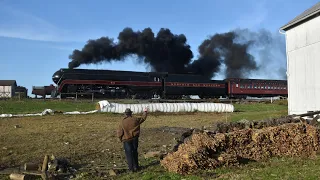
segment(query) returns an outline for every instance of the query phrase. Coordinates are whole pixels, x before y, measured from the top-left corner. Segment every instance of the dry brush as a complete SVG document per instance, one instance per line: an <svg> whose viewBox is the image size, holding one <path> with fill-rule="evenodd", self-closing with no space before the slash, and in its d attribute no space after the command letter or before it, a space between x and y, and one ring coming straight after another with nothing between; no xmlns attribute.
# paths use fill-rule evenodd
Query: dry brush
<svg viewBox="0 0 320 180"><path fill-rule="evenodd" d="M220 166L237 165L244 161L257 161L264 160L273 156L299 156L310 157L314 156L319 149L320 131L318 127L303 123L297 123L285 118L281 120L270 120L269 124L263 121L260 125L255 128L255 122L251 122L248 127L242 127L243 125L238 124L240 127L235 127L230 130L222 129L218 128L216 132L204 132L204 131L193 133L185 143L181 144L176 151L170 153L161 161L161 165L170 172L175 172L181 174L189 174L200 169L213 169ZM221 128L221 124L217 126Z"/></svg>

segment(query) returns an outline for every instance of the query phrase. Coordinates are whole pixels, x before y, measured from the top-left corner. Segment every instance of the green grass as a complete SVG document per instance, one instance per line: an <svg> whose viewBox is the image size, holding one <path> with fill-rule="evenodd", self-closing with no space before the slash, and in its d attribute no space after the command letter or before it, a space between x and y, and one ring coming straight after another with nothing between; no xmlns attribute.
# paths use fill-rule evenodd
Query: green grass
<svg viewBox="0 0 320 180"><path fill-rule="evenodd" d="M219 168L213 171L218 176L222 179L282 179L319 179L320 175L320 171L317 170L320 168L320 161L319 157L312 159L297 158L281 157L283 158L278 157L274 157L267 161L259 162L252 162L248 164L237 167L228 167Z"/></svg>
<svg viewBox="0 0 320 180"><path fill-rule="evenodd" d="M4 100L0 101L0 114L4 114L2 113L8 114L29 113L37 113L41 112L46 109L51 109L59 111L89 111L94 109L95 107L95 102L87 101L88 102L82 101L70 101L48 100L44 100L40 99L42 100L22 100L24 101L8 100L4 101Z"/></svg>
<svg viewBox="0 0 320 180"><path fill-rule="evenodd" d="M63 115L39 117L9 118L0 119L0 148L5 147L7 150L0 151L1 163L8 165L21 165L25 162L36 160L42 161L44 153L54 154L60 156L70 157L73 163L87 163L93 161L101 163L108 163L116 160L107 154L100 152L103 149L112 149L113 152L122 154L122 158L124 155L121 144L114 135L114 131L118 124L118 120L121 119L121 115L111 114L96 114L92 115L79 115L63 116ZM160 165L151 165L153 160L146 160L140 156L141 164L148 167L140 172L132 174L126 173L119 175L114 179L190 179L194 180L199 179L238 179L316 179L320 176L320 158L310 159L299 158L277 157L261 162L252 162L236 167L223 167L210 171L200 171L192 175L187 176L183 176L165 171ZM188 113L178 114L155 113L151 114L145 124L142 125L141 145L139 143L139 151L140 155L150 150L155 150L165 144L168 146L173 143L173 136L171 133L165 134L154 131L154 129L164 126L198 127L210 125L216 121L237 121L242 119L253 120L259 120L274 117L278 117L287 115L287 105L285 101L271 103L234 104L235 108L235 113ZM31 100L25 101L0 101L0 113L29 113L40 112L47 108L64 111L87 111L95 108L95 102L54 101ZM78 179L99 179L99 178L88 175ZM23 128L15 129L12 127L18 123ZM67 146L63 144L67 141L71 143ZM8 179L8 176L0 176L0 178ZM124 159L120 159L121 163Z"/></svg>
<svg viewBox="0 0 320 180"><path fill-rule="evenodd" d="M280 102L276 102L272 104L261 103L245 104L234 104L235 110L235 111L231 116L231 120L233 121L237 121L242 119L253 120L258 120L268 118L274 118L282 116L287 115L288 110L286 105L281 105L281 100Z"/></svg>

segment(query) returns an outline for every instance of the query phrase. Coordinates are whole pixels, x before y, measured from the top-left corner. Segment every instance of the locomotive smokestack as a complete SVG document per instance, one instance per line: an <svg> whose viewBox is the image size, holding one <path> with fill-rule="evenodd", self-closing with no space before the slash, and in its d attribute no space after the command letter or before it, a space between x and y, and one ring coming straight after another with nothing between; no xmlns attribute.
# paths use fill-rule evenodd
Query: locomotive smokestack
<svg viewBox="0 0 320 180"><path fill-rule="evenodd" d="M284 47L280 45L276 47L274 47L278 40L270 41L273 37L265 31L254 33L247 30L237 30L221 34L216 34L207 39L198 47L200 57L192 62L193 54L187 42L186 36L182 34L178 35L173 34L169 29L160 29L156 36L150 28L147 28L142 31L134 31L130 28L126 28L118 35L118 42L114 42L110 37L102 37L95 40L89 40L82 50L74 50L70 57L69 68L76 68L83 64L97 64L102 62L123 61L128 55L136 55L145 63L151 66L152 70L157 72L164 71L171 73L186 73L191 72L205 76L209 79L216 75L221 69L223 63L226 67L225 76L230 77L246 78L250 73L259 71L265 67L264 63L271 62L269 58L270 56L269 48L281 48L280 52L285 55ZM256 60L250 50L260 48L259 53L262 65L258 66ZM274 60L279 60L275 56ZM286 62L285 57L282 61Z"/></svg>

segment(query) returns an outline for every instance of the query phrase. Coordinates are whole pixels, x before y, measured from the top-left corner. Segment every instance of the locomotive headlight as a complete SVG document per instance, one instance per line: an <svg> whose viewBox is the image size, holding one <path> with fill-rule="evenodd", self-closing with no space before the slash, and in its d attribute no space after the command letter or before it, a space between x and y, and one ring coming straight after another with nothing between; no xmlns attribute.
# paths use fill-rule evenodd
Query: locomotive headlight
<svg viewBox="0 0 320 180"><path fill-rule="evenodd" d="M58 78L59 78L59 75L56 75L53 77Z"/></svg>

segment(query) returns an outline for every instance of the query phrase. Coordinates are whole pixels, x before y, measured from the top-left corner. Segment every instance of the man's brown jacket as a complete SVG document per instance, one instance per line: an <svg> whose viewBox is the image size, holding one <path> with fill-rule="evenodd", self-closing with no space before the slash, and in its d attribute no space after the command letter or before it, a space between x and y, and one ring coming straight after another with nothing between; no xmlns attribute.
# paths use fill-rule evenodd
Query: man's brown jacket
<svg viewBox="0 0 320 180"><path fill-rule="evenodd" d="M141 124L146 120L147 116L147 112L144 112L142 116L143 117L136 117L128 116L123 119L120 123L117 131L117 135L118 137L122 142L131 140L132 139L135 137L139 137L140 133L140 124Z"/></svg>

